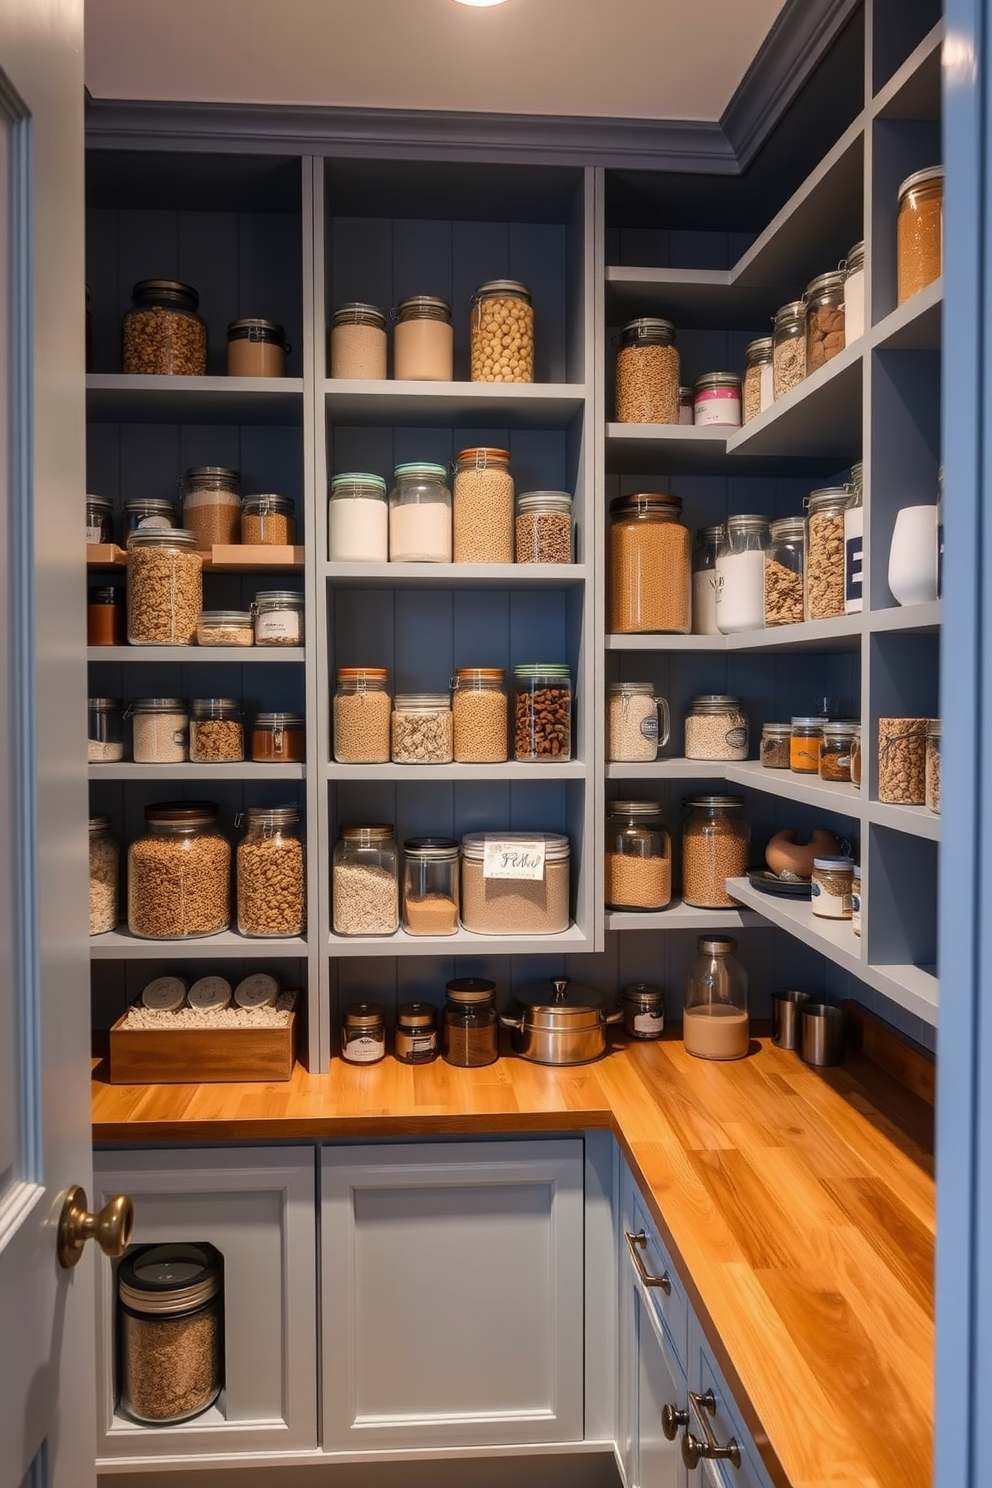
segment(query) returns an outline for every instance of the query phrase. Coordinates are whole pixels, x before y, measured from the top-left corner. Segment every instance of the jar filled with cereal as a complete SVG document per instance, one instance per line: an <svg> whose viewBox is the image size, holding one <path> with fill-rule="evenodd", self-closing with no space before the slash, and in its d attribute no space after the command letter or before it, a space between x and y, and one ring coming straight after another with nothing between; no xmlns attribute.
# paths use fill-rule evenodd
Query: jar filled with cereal
<svg viewBox="0 0 992 1488"><path fill-rule="evenodd" d="M119 847L111 832L108 817L89 817L89 932L91 936L115 930L118 919Z"/></svg>
<svg viewBox="0 0 992 1488"><path fill-rule="evenodd" d="M700 908L732 908L735 902L726 889L726 880L744 876L747 870L749 842L749 830L742 817L743 797L732 795L697 795L689 798L682 839L683 900L688 905Z"/></svg>
<svg viewBox="0 0 992 1488"><path fill-rule="evenodd" d="M238 930L242 935L275 938L295 937L303 934L306 924L306 894L305 851L299 828L299 812L295 804L273 807L248 807L246 831L238 846L236 861Z"/></svg>
<svg viewBox="0 0 992 1488"><path fill-rule="evenodd" d="M338 669L333 711L334 757L337 762L349 764L366 763L387 763L390 757L390 723L392 704L388 684L388 673L385 668L353 667Z"/></svg>
<svg viewBox="0 0 992 1488"><path fill-rule="evenodd" d="M146 279L135 283L132 290L131 307L124 317L122 328L124 374L205 376L207 371L207 327L198 313L199 295L193 287L178 281L163 279Z"/></svg>
<svg viewBox="0 0 992 1488"><path fill-rule="evenodd" d="M776 400L787 394L802 382L806 375L806 315L803 301L798 300L783 304L776 313L774 320L773 345L773 393Z"/></svg>
<svg viewBox="0 0 992 1488"><path fill-rule="evenodd" d="M507 383L526 383L534 381L534 316L529 288L518 281L506 279L486 282L477 289L472 301L470 346L471 378L472 382Z"/></svg>
<svg viewBox="0 0 992 1488"><path fill-rule="evenodd" d="M743 381L743 423L747 423L771 406L774 400L773 379L773 337L767 336L752 340L745 348L745 371Z"/></svg>
<svg viewBox="0 0 992 1488"><path fill-rule="evenodd" d="M424 694L397 694L394 701L391 723L391 758L394 763L419 765L451 764L453 757L453 723L449 694Z"/></svg>
<svg viewBox="0 0 992 1488"><path fill-rule="evenodd" d="M806 523L803 517L789 517L772 521L769 526L769 541L765 550L764 573L764 625L769 627L802 622L804 618L804 568Z"/></svg>
<svg viewBox="0 0 992 1488"><path fill-rule="evenodd" d="M679 419L680 358L675 342L675 328L669 320L653 317L640 317L625 324L620 333L620 348L616 361L616 421L626 423L677 424Z"/></svg>
<svg viewBox="0 0 992 1488"><path fill-rule="evenodd" d="M503 449L479 447L462 450L457 457L452 499L453 559L455 563L511 564L514 560L514 484L510 469L510 453Z"/></svg>
<svg viewBox="0 0 992 1488"><path fill-rule="evenodd" d="M845 512L851 497L851 490L845 486L825 488L811 492L807 504L805 579L805 618L810 621L838 617L845 613Z"/></svg>
<svg viewBox="0 0 992 1488"><path fill-rule="evenodd" d="M217 934L229 928L231 851L229 843L218 829L219 807L209 802L185 801L150 805L145 808L146 831L131 844L128 855L128 927L131 934L144 939L186 939Z"/></svg>
<svg viewBox="0 0 992 1488"><path fill-rule="evenodd" d="M810 375L845 348L844 270L835 270L818 276L808 285L806 292L806 370Z"/></svg>
<svg viewBox="0 0 992 1488"><path fill-rule="evenodd" d="M131 532L127 544L127 619L128 641L130 645L191 645L195 641L198 621L203 607L202 560L195 535L188 530L145 528Z"/></svg>

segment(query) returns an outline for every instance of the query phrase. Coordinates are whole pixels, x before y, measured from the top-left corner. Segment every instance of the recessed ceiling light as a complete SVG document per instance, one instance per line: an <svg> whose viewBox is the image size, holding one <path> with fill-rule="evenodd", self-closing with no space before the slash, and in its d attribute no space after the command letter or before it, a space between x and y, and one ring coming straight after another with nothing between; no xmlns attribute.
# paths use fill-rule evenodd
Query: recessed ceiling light
<svg viewBox="0 0 992 1488"><path fill-rule="evenodd" d="M458 3L476 7L487 7L505 3L505 0L458 0Z"/></svg>

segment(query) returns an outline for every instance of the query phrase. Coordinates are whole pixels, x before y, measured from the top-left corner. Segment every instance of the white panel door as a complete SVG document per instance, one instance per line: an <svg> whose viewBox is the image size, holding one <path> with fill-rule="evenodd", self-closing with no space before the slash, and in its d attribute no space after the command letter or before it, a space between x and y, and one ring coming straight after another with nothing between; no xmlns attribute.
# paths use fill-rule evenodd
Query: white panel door
<svg viewBox="0 0 992 1488"><path fill-rule="evenodd" d="M0 1488L86 1488L94 1474L92 1256L69 1272L56 1264L56 1231L63 1195L70 1183L89 1187L89 990L87 969L84 603L81 512L84 489L83 174L82 0L0 0L0 604L0 1028Z"/></svg>

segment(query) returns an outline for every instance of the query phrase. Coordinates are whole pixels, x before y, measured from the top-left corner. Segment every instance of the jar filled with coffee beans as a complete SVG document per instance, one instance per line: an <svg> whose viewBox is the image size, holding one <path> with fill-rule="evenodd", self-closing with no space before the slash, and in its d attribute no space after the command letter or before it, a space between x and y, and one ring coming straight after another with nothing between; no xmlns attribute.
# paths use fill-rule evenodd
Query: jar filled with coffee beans
<svg viewBox="0 0 992 1488"><path fill-rule="evenodd" d="M130 533L127 544L127 634L130 645L191 645L195 641L198 621L203 607L202 560L195 535L188 530L144 528Z"/></svg>
<svg viewBox="0 0 992 1488"><path fill-rule="evenodd" d="M689 906L712 909L733 907L735 902L726 890L726 879L744 876L747 870L749 831L742 817L743 797L732 795L698 795L689 797L687 814L683 828L682 853L683 900Z"/></svg>
<svg viewBox="0 0 992 1488"><path fill-rule="evenodd" d="M476 382L503 383L528 383L534 381L534 316L529 288L518 281L506 279L487 282L478 288L472 300L470 339L471 381Z"/></svg>
<svg viewBox="0 0 992 1488"><path fill-rule="evenodd" d="M133 288L131 309L124 316L122 330L124 374L205 376L207 371L207 331L205 323L198 314L199 294L194 288L178 281L163 279L149 279L136 282Z"/></svg>
<svg viewBox="0 0 992 1488"><path fill-rule="evenodd" d="M675 343L675 329L671 322L657 317L639 317L624 325L620 333L620 347L616 362L616 421L625 423L654 424L677 424L679 420L680 359Z"/></svg>
<svg viewBox="0 0 992 1488"><path fill-rule="evenodd" d="M131 844L128 855L128 928L133 936L145 939L190 939L224 932L230 924L230 892L231 848L218 828L219 807L211 802L161 802L145 807L146 832Z"/></svg>
<svg viewBox="0 0 992 1488"><path fill-rule="evenodd" d="M442 1055L445 1061L455 1066L467 1068L485 1066L495 1062L498 1056L498 1018L495 998L496 984L486 978L456 978L446 983L446 1001L442 1015Z"/></svg>
<svg viewBox="0 0 992 1488"><path fill-rule="evenodd" d="M514 756L517 761L568 761L571 757L571 728L572 694L570 668L564 665L528 664L514 667L515 707Z"/></svg>

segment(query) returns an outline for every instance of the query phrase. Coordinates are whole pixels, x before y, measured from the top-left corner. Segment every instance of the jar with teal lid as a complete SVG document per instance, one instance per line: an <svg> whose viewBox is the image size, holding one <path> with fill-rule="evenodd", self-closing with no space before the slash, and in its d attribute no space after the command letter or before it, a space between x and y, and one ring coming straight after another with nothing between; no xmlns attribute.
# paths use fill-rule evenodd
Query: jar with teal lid
<svg viewBox="0 0 992 1488"><path fill-rule="evenodd" d="M419 562L450 563L452 559L452 496L446 481L446 470L443 465L424 462L411 462L397 466L394 473L394 485L389 495L389 560L395 562Z"/></svg>
<svg viewBox="0 0 992 1488"><path fill-rule="evenodd" d="M387 562L389 555L389 519L386 482L381 476L366 472L348 472L333 476L328 507L328 556L331 561L346 562Z"/></svg>
<svg viewBox="0 0 992 1488"><path fill-rule="evenodd" d="M572 691L570 670L567 665L549 664L528 664L514 667L515 712L514 717L514 756L517 761L538 762L568 761L571 757L571 733Z"/></svg>

